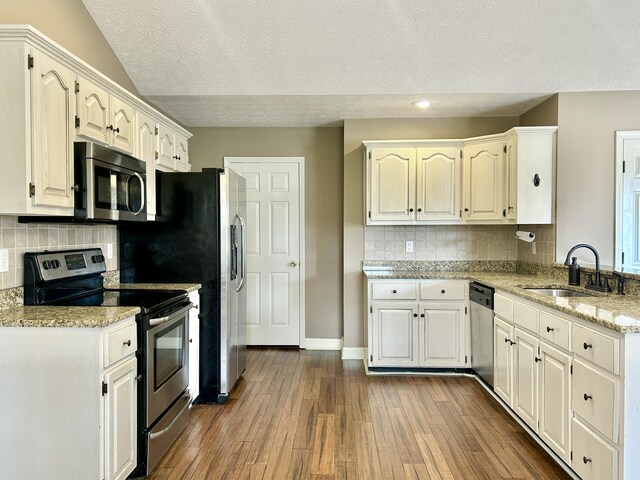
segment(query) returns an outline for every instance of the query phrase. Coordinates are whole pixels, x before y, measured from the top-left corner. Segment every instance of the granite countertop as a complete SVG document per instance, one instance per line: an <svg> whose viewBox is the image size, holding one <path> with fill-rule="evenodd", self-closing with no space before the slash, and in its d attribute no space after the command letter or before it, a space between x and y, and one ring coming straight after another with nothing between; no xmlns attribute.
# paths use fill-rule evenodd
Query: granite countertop
<svg viewBox="0 0 640 480"><path fill-rule="evenodd" d="M105 288L114 289L143 289L166 290L184 290L188 293L194 292L201 288L202 284L192 283L115 283L113 284L105 285Z"/></svg>
<svg viewBox="0 0 640 480"><path fill-rule="evenodd" d="M479 282L496 289L599 325L621 333L640 333L640 297L633 295L618 296L614 293L601 293L588 290L581 287L568 287L566 283L559 282L557 278L535 275L515 274L517 273L459 271L455 272L437 271L409 271L364 269L364 273L368 279L460 279ZM544 296L526 291L523 287L540 287L567 288L588 293L591 297L575 297L565 298Z"/></svg>
<svg viewBox="0 0 640 480"><path fill-rule="evenodd" d="M107 307L61 306L21 306L0 311L0 327L59 327L103 328L135 315L141 311L138 307Z"/></svg>

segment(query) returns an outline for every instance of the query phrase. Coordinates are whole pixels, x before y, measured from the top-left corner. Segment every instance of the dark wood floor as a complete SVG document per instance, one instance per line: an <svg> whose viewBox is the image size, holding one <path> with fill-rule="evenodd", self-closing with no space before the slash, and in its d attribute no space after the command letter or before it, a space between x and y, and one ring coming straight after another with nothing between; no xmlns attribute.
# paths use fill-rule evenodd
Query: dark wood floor
<svg viewBox="0 0 640 480"><path fill-rule="evenodd" d="M282 349L249 349L247 372L225 405L198 405L193 408L189 425L150 476L150 480L276 479L499 479L565 479L569 478L499 405L472 378L456 377L365 376L362 361L342 361L338 352L303 351Z"/></svg>

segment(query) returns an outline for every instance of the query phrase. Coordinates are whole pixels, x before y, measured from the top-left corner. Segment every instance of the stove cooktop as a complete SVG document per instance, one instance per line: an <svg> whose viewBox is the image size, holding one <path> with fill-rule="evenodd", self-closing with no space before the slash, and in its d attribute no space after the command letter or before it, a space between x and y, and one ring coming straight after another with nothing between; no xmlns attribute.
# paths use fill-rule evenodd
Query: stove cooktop
<svg viewBox="0 0 640 480"><path fill-rule="evenodd" d="M157 290L135 289L122 289L114 290L106 289L94 293L76 296L56 303L57 305L70 306L81 306L114 307L120 306L131 307L140 307L143 313L158 309L176 302L187 295L186 290Z"/></svg>

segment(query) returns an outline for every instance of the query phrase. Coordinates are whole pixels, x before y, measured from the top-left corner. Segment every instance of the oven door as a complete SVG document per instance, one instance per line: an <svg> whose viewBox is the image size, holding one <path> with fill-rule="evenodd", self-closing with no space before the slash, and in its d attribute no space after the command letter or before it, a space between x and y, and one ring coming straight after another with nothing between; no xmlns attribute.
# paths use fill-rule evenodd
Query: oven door
<svg viewBox="0 0 640 480"><path fill-rule="evenodd" d="M146 428L150 427L175 400L184 392L188 385L188 313L193 304L189 304L165 317L147 319L149 326L146 332L146 379L147 401L145 416Z"/></svg>
<svg viewBox="0 0 640 480"><path fill-rule="evenodd" d="M127 220L131 221L146 220L145 181L144 174L116 165L90 158L87 167L88 177L87 208L87 217L108 220Z"/></svg>

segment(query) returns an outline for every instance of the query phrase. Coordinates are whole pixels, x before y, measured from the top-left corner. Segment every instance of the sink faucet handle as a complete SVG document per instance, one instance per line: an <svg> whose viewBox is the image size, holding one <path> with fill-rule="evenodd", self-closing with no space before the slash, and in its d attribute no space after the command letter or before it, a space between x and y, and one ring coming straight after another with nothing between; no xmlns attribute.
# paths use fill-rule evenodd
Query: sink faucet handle
<svg viewBox="0 0 640 480"><path fill-rule="evenodd" d="M589 286L593 285L593 274L591 273L587 273L587 281L585 286Z"/></svg>
<svg viewBox="0 0 640 480"><path fill-rule="evenodd" d="M609 277L605 277L605 281L604 288L606 292L612 292L612 290L609 284Z"/></svg>
<svg viewBox="0 0 640 480"><path fill-rule="evenodd" d="M625 295L624 291L624 287L625 281L623 276L621 272L614 271L612 274L616 279L617 281L617 292L615 292L619 295Z"/></svg>

